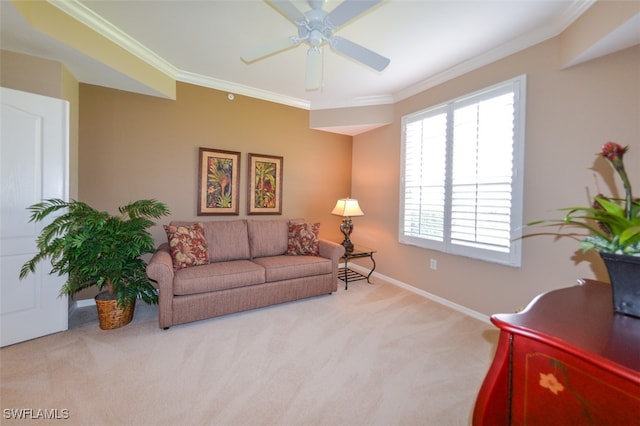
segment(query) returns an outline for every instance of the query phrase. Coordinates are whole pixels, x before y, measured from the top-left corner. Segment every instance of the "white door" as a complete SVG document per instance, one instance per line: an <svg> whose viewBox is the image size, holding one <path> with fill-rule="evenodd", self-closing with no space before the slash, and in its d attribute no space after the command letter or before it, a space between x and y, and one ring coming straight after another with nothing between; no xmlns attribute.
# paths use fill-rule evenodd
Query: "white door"
<svg viewBox="0 0 640 426"><path fill-rule="evenodd" d="M21 266L36 254L35 240L43 227L50 222L28 223L30 215L27 207L44 199L55 198L68 199L68 102L61 100L0 87L1 92L0 189L0 347L68 329L68 300L66 296L58 296L65 278L49 274L51 266L47 259L39 263L35 273L22 280L18 277Z"/></svg>

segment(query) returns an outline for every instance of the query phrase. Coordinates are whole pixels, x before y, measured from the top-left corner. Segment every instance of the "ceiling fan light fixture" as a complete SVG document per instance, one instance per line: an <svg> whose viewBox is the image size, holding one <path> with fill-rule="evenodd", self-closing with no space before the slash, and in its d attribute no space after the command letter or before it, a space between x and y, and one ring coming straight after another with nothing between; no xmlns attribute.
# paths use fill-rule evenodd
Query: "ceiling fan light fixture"
<svg viewBox="0 0 640 426"><path fill-rule="evenodd" d="M312 30L310 33L307 41L311 46L316 48L320 46L323 42L324 38L321 32L317 30Z"/></svg>

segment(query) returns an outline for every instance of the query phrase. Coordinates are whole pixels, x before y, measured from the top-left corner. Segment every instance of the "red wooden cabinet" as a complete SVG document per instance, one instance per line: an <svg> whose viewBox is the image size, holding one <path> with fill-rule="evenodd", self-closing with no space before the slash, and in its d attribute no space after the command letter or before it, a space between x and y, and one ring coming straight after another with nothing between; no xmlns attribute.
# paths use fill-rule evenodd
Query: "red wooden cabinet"
<svg viewBox="0 0 640 426"><path fill-rule="evenodd" d="M585 279L582 285L553 291L537 296L522 313L493 315L491 320L501 331L496 354L477 398L473 418L473 425L640 425L640 319L613 313L610 285Z"/></svg>

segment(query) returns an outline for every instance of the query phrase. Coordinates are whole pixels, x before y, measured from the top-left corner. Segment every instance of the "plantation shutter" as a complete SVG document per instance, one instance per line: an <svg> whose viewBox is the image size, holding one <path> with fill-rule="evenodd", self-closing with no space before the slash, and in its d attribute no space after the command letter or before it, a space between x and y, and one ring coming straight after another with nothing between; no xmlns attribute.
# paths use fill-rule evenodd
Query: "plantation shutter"
<svg viewBox="0 0 640 426"><path fill-rule="evenodd" d="M402 243L519 267L521 260L522 193L523 177L521 172L523 165L525 75L444 104L403 117L399 239Z"/></svg>
<svg viewBox="0 0 640 426"><path fill-rule="evenodd" d="M494 92L489 99L473 99L471 103L463 102L455 104L453 132L453 154L451 188L451 244L481 248L503 252L509 252L510 244L513 155L514 117L514 93L511 92L497 96Z"/></svg>
<svg viewBox="0 0 640 426"><path fill-rule="evenodd" d="M446 174L446 144L447 118L446 111L435 111L427 116L416 117L406 125L406 137L404 178L405 186L405 200L404 231L406 236L430 239L439 242L444 242L445 196Z"/></svg>

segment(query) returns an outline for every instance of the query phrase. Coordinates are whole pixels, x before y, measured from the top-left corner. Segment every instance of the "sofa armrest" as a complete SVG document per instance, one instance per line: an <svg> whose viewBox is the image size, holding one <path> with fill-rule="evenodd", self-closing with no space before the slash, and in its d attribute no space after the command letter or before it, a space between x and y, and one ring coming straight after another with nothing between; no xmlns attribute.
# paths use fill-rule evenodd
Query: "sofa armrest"
<svg viewBox="0 0 640 426"><path fill-rule="evenodd" d="M167 328L172 325L172 310L173 288L173 280L174 276L173 263L170 253L168 243L163 243L158 248L151 258L146 268L147 276L158 284L159 296L158 308L159 312L159 326L162 328Z"/></svg>
<svg viewBox="0 0 640 426"><path fill-rule="evenodd" d="M335 242L321 239L319 239L319 252L320 256L326 258L331 259L336 266L344 254L345 251L344 246Z"/></svg>
<svg viewBox="0 0 640 426"><path fill-rule="evenodd" d="M172 283L174 274L173 268L173 264L169 249L168 243L162 243L157 249L147 264L146 271L149 278L155 281L160 285L167 282Z"/></svg>
<svg viewBox="0 0 640 426"><path fill-rule="evenodd" d="M319 252L320 256L331 260L332 264L332 279L336 286L334 291L337 290L338 274L338 265L339 261L345 253L344 247L340 244L327 240L319 239Z"/></svg>

